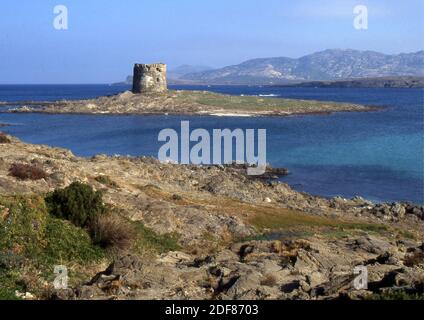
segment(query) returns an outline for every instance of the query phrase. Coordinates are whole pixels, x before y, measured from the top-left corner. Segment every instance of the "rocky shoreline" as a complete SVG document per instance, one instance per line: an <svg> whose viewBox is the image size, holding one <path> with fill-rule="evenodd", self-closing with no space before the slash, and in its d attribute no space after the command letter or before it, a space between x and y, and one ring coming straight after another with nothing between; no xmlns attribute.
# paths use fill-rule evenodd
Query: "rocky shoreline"
<svg viewBox="0 0 424 320"><path fill-rule="evenodd" d="M142 255L132 251L118 252L90 268L84 267L84 277L67 290L48 289L48 294L40 297L30 285L22 297L57 299L338 299L342 298L365 299L388 294L423 294L424 274L424 206L400 203L386 204L374 204L361 198L347 199L339 198L327 199L297 192L284 183L272 180L275 175L284 174L286 170L270 170L264 179L254 179L246 175L240 166L202 166L167 164L145 157L111 157L100 155L90 158L76 157L68 150L24 143L8 135L9 142L0 145L0 197L41 195L79 180L103 192L104 203L130 221L141 222L159 236L175 235L180 249ZM10 167L15 163L31 164L46 172L45 178L34 181L17 179L10 175ZM356 290L353 285L354 269L358 266L365 266L368 271L368 289ZM0 225L7 220L9 210L0 200ZM6 262L0 260L0 266Z"/></svg>
<svg viewBox="0 0 424 320"><path fill-rule="evenodd" d="M31 112L57 114L95 114L128 115L132 114L149 115L208 115L231 116L285 116L305 114L326 114L334 112L354 112L375 111L379 108L348 103L323 102L319 101L256 97L252 96L233 96L203 91L175 90L169 90L165 92L152 94L134 94L128 91L116 95L84 100L67 100L52 102L44 102L30 101L15 103L0 103L2 106L11 105L16 107L6 112Z"/></svg>
<svg viewBox="0 0 424 320"><path fill-rule="evenodd" d="M399 77L387 77L365 78L349 79L339 80L319 81L303 82L285 85L285 86L290 87L322 88L424 88L424 77L401 76ZM277 86L278 87L285 87L283 85Z"/></svg>

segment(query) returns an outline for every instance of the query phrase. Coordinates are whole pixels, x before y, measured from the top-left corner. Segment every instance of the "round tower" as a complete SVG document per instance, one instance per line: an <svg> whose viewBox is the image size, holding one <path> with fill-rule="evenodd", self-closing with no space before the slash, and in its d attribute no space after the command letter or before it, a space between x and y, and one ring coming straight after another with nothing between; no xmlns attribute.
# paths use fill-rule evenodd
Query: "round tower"
<svg viewBox="0 0 424 320"><path fill-rule="evenodd" d="M159 63L155 64L135 64L134 68L133 81L133 93L146 93L163 92L167 90L166 68L166 64Z"/></svg>

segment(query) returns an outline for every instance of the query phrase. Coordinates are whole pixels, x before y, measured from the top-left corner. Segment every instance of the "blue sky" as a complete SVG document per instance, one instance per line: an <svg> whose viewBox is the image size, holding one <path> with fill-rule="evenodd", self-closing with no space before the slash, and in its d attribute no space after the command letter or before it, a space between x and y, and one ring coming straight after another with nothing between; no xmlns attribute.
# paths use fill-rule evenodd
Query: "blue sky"
<svg viewBox="0 0 424 320"><path fill-rule="evenodd" d="M379 51L387 53L411 52L424 49L424 0L295 0L134 0L0 0L0 83L107 83L121 80L131 73L133 62L166 62L171 68L183 64L205 65L217 67L238 63L251 58L277 56L297 57L328 48L348 48ZM356 30L353 26L353 8L359 4L367 5L369 12L369 30ZM53 8L61 3L68 8L69 29L58 31L53 26Z"/></svg>

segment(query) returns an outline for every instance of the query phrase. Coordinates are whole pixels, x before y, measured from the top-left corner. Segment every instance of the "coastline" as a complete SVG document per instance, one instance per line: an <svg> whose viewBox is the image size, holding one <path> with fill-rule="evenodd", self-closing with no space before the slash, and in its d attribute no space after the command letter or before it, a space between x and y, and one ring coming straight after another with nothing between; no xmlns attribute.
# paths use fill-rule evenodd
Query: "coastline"
<svg viewBox="0 0 424 320"><path fill-rule="evenodd" d="M139 254L132 251L108 258L94 268L84 270L86 280L92 279L91 284L77 283L67 291L52 291L53 297L61 299L83 299L92 297L108 299L114 296L124 299L133 297L161 299L179 297L180 279L190 275L190 280L185 282L187 290L183 298L213 299L219 297L225 299L295 299L300 296L306 299L334 299L344 292L360 299L387 287L395 287L396 283L388 283L383 279L400 273L408 287L412 288L421 270L419 265L409 265L410 252L420 252L424 235L424 207L399 203L389 204L374 204L361 198L347 199L338 198L326 199L295 191L284 183L248 177L240 168L229 166L205 166L166 164L152 158L97 155L91 158L76 157L69 150L25 143L9 135L10 142L0 145L0 224L13 212L7 202L41 197L50 191L68 186L72 181L80 181L102 191L104 201L115 213L133 223L141 223L158 236L175 235L177 243L174 249L143 255L143 268L131 269L140 262ZM371 277L376 284L374 289L356 292L339 285L342 278L350 283L352 269L359 264L367 265ZM15 163L34 165L46 172L46 177L39 180L19 180L10 175L9 168ZM134 276L118 285L131 288L111 294L106 288L112 282L95 275L110 264L111 275L118 276L131 272ZM300 284L287 291L280 291L281 285L288 285L294 282ZM210 274L210 286L204 287L204 274ZM132 281L140 285L133 289L126 281ZM268 280L269 274L273 274L273 281ZM142 287L147 280L149 287ZM223 272L215 273L216 267ZM78 270L86 268L82 264Z"/></svg>
<svg viewBox="0 0 424 320"><path fill-rule="evenodd" d="M139 116L143 117L154 116L181 116L194 117L198 116L211 117L231 117L235 118L239 117L243 118L250 117L254 118L267 117L279 118L299 116L329 115L339 113L357 113L376 112L385 110L387 107L376 107L366 107L366 109L356 110L347 110L325 111L302 112L282 113L284 112L274 113L233 113L219 112L215 113L203 112L196 113L168 112L125 112L119 113L97 112L72 112L44 110L23 109L15 110L0 111L0 114L10 113L23 114L34 114L55 115L73 115L96 116Z"/></svg>

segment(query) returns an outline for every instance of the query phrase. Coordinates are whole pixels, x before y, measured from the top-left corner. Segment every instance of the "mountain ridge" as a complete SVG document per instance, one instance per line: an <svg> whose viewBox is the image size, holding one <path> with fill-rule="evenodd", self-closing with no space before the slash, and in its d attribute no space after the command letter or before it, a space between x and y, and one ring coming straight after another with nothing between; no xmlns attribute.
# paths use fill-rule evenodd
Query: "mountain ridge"
<svg viewBox="0 0 424 320"><path fill-rule="evenodd" d="M386 54L370 50L362 51L351 49L327 49L297 58L281 57L257 58L248 60L236 65L201 72L189 73L180 77L180 80L211 84L283 84L295 81L320 81L337 80L353 78L368 78L410 76L424 76L424 50L410 53Z"/></svg>

